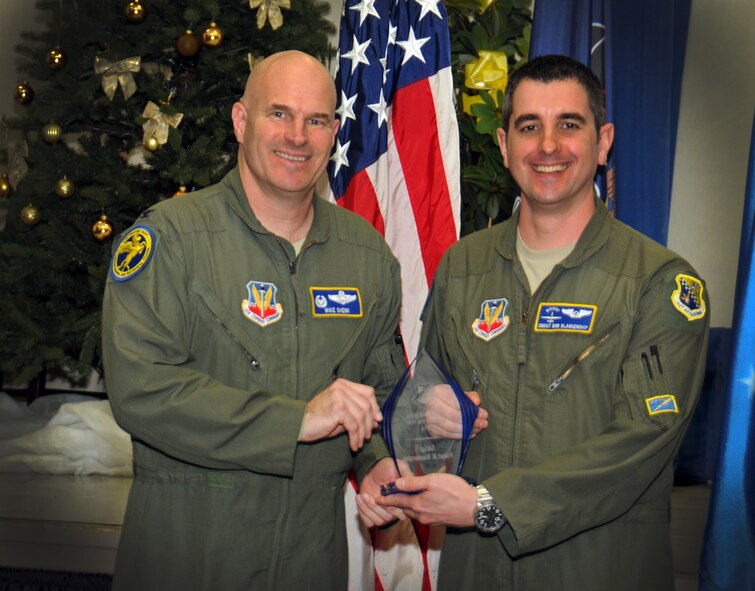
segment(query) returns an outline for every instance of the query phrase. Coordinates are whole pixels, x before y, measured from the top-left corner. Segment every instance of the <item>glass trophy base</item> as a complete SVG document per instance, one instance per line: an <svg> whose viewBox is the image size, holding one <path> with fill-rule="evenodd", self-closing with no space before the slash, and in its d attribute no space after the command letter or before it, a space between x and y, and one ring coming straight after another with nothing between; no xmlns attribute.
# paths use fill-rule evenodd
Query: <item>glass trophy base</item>
<svg viewBox="0 0 755 591"><path fill-rule="evenodd" d="M408 494L412 495L419 494L423 491L407 491L399 489L396 485L395 481L384 484L380 486L380 491L382 496L387 496L395 494Z"/></svg>

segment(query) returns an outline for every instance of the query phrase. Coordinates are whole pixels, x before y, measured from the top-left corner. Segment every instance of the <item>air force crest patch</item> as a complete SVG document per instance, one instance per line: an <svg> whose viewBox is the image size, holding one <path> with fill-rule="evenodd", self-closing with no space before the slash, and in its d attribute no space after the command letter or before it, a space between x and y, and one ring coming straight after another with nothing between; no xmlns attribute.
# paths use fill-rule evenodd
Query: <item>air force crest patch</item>
<svg viewBox="0 0 755 591"><path fill-rule="evenodd" d="M698 320L705 317L706 311L706 304L703 295L703 287L702 282L698 279L689 275L683 274L679 274L675 277L677 288L672 294L671 299L672 303L675 308L686 317L688 321Z"/></svg>
<svg viewBox="0 0 755 591"><path fill-rule="evenodd" d="M123 282L132 278L145 268L153 255L155 242L152 230L146 226L140 225L130 230L121 240L116 249L110 265L110 276L116 281Z"/></svg>
<svg viewBox="0 0 755 591"><path fill-rule="evenodd" d="M486 300L482 303L480 317L474 320L471 326L475 336L485 341L489 341L497 336L506 330L510 323L510 319L506 314L509 302L506 298L499 298Z"/></svg>
<svg viewBox="0 0 755 591"><path fill-rule="evenodd" d="M665 413L677 413L679 412L675 396L670 394L664 394L647 398L646 402L649 414L650 416Z"/></svg>
<svg viewBox="0 0 755 591"><path fill-rule="evenodd" d="M312 313L314 317L340 317L361 318L363 314L360 290L354 287L310 287L310 291L312 303Z"/></svg>
<svg viewBox="0 0 755 591"><path fill-rule="evenodd" d="M535 332L562 332L591 334L597 311L597 306L590 304L558 303L543 302L538 307L534 328Z"/></svg>
<svg viewBox="0 0 755 591"><path fill-rule="evenodd" d="M242 301L242 310L245 316L252 321L257 324L264 327L275 322L281 318L283 311L282 305L276 302L277 287L274 284L255 281L251 281L247 284L248 298Z"/></svg>

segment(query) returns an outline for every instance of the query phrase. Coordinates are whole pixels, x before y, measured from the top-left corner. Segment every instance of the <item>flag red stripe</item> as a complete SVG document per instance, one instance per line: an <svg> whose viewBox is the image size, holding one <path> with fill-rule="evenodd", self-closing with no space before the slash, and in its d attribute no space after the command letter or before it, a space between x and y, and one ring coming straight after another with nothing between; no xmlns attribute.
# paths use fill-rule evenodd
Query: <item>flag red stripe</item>
<svg viewBox="0 0 755 591"><path fill-rule="evenodd" d="M427 79L422 79L400 90L395 96L392 110L393 132L416 222L428 284L432 282L436 268L445 250L457 239L455 218L451 205L452 200L448 189L446 173L438 136L438 122L431 85Z"/></svg>
<svg viewBox="0 0 755 591"><path fill-rule="evenodd" d="M339 205L356 213L363 217L369 222L385 237L385 226L383 217L378 204L376 192L374 187L366 171L362 170L353 177L345 193L338 201Z"/></svg>

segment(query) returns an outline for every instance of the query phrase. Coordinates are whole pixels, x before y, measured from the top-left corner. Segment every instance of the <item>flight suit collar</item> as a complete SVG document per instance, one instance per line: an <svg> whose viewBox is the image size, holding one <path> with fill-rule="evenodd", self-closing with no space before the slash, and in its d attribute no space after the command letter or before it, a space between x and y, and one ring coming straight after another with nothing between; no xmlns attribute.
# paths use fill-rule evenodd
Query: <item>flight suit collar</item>
<svg viewBox="0 0 755 591"><path fill-rule="evenodd" d="M250 206L242 184L238 166L236 166L220 181L227 189L224 193L226 201L233 211L255 232L263 234L271 234L260 222ZM325 242L329 238L333 221L331 209L327 203L315 194L313 203L314 207L314 215L312 224L305 241Z"/></svg>
<svg viewBox="0 0 755 591"><path fill-rule="evenodd" d="M595 212L588 223L578 240L573 251L562 261L561 265L567 268L576 267L603 247L607 241L611 231L610 223L611 217L606 205L595 195ZM516 254L516 230L519 220L520 208L517 208L509 219L499 224L500 228L496 243L496 250L504 259L513 260Z"/></svg>

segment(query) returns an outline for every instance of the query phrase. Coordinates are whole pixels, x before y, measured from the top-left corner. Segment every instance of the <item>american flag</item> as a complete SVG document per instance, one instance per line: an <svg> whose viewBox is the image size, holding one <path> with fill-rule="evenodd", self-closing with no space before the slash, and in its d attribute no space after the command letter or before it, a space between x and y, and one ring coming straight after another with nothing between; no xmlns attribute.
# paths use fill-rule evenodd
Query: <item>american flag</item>
<svg viewBox="0 0 755 591"><path fill-rule="evenodd" d="M335 148L328 170L332 195L339 204L362 215L381 232L401 263L403 292L401 329L409 360L416 355L419 339L419 317L440 257L459 236L460 208L458 130L454 106L449 33L446 9L442 0L346 0L342 12L336 79L340 125Z"/></svg>
<svg viewBox="0 0 755 591"><path fill-rule="evenodd" d="M441 255L460 236L459 139L453 99L450 46L446 8L441 0L345 0L342 12L336 76L340 125L335 150L328 168L332 197L342 206L360 214L381 232L401 263L403 297L401 327L407 358L413 359L418 350L421 311ZM387 530L373 532L372 542L356 518L353 488L347 484L346 497L350 554L350 590L430 590L434 585L443 530L402 522Z"/></svg>

